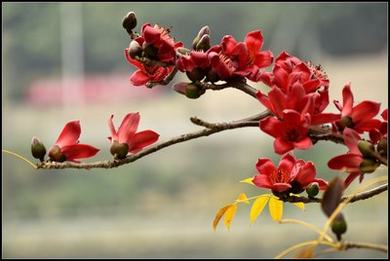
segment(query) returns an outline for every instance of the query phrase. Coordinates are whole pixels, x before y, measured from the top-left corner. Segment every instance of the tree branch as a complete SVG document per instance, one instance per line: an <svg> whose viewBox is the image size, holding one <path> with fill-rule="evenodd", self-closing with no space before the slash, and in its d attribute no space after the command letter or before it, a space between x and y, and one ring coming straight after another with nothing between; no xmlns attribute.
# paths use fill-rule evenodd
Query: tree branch
<svg viewBox="0 0 390 261"><path fill-rule="evenodd" d="M359 193L352 197L352 199L348 202L350 203L358 201L367 199L379 194L388 190L388 184L384 184L370 190ZM305 203L321 203L321 199L319 198L300 197L294 196L290 196L281 200L292 203L302 202ZM342 198L341 197L340 203L346 200L351 197L350 196L346 196Z"/></svg>
<svg viewBox="0 0 390 261"><path fill-rule="evenodd" d="M208 123L195 117L190 120L196 119L195 122L202 126L206 125L209 126L199 131L194 132L181 135L164 142L156 144L136 154L131 155L121 160L111 160L101 161L89 163L59 162L55 162L47 161L37 164L37 169L62 169L69 168L82 169L103 168L107 169L116 167L133 162L152 153L156 152L166 147L179 143L202 137L212 135L212 134L227 130L252 126L258 126L258 122L250 122L239 120L226 123L216 123L214 124ZM269 115L267 111L256 117L264 118Z"/></svg>
<svg viewBox="0 0 390 261"><path fill-rule="evenodd" d="M369 243L351 242L347 242L347 241L343 243L341 247L342 250L347 250L353 248L359 248L370 249L380 251L387 253L388 252L388 248L384 245L380 245Z"/></svg>

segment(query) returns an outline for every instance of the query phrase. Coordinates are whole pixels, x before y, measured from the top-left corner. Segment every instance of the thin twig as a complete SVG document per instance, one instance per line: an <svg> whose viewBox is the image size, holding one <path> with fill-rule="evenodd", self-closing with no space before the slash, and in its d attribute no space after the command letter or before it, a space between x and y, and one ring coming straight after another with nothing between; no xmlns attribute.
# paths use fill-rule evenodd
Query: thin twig
<svg viewBox="0 0 390 261"><path fill-rule="evenodd" d="M387 253L388 251L388 250L387 246L383 245L374 244L370 243L356 242L349 242L345 241L342 245L342 250L345 250L353 248L361 248L374 250L381 251Z"/></svg>

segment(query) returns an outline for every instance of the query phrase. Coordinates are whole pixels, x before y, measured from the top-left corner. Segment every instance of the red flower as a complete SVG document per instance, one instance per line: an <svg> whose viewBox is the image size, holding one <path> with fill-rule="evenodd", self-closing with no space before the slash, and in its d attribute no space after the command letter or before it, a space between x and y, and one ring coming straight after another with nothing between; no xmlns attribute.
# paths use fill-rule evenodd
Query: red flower
<svg viewBox="0 0 390 261"><path fill-rule="evenodd" d="M210 62L208 58L208 53L206 52L200 51L196 51L192 50L189 54L181 56L177 61L177 66L179 70L183 72L187 72L187 76L193 81L201 80L206 76L207 72L210 68Z"/></svg>
<svg viewBox="0 0 390 261"><path fill-rule="evenodd" d="M142 63L136 60L131 58L128 53L128 48L126 48L125 51L125 56L127 61L138 68L130 77L130 79L131 83L135 86L142 86L149 82L161 82L168 75L173 71L174 67L174 66L163 67L161 66L153 65L149 66Z"/></svg>
<svg viewBox="0 0 390 261"><path fill-rule="evenodd" d="M260 122L260 129L275 138L274 144L274 148L275 152L279 154L283 154L295 148L300 149L307 149L312 146L312 142L308 135L308 127L310 123L310 114L303 115L293 110L289 110L287 109L282 112L282 121L270 116L261 121Z"/></svg>
<svg viewBox="0 0 390 261"><path fill-rule="evenodd" d="M317 182L321 189L325 189L328 183L322 179L316 178L316 170L314 164L311 162L306 162L302 160L296 160L294 156L288 154L283 156L277 169L271 160L266 158L260 158L256 164L256 168L259 174L254 177L253 182L257 187L264 188L268 188L275 192L294 193L301 193L307 186L313 182Z"/></svg>
<svg viewBox="0 0 390 261"><path fill-rule="evenodd" d="M176 56L175 49L183 46L183 42L175 42L173 38L169 34L169 30L166 29L158 25L144 24L141 31L141 37L137 38L138 43L144 48L148 48L147 45L151 45L154 50L155 48L156 57L152 57L156 60L164 62L173 62L176 60Z"/></svg>
<svg viewBox="0 0 390 261"><path fill-rule="evenodd" d="M237 42L231 35L224 36L221 42L221 45L209 51L209 58L213 68L222 80L228 79L234 76L238 76L245 77L253 81L258 81L259 75L259 70L272 64L273 59L273 55L271 51L260 51L263 44L263 37L261 31L252 31L247 34L244 42Z"/></svg>
<svg viewBox="0 0 390 261"><path fill-rule="evenodd" d="M349 186L352 181L360 175L360 183L363 179L363 174L360 168L362 162L363 162L364 158L361 152L358 147L358 144L361 139L358 133L352 129L346 127L343 132L344 139L344 143L349 149L348 153L334 157L328 163L328 167L335 170L341 170L350 173L348 177L346 178L345 183L345 187Z"/></svg>
<svg viewBox="0 0 390 261"><path fill-rule="evenodd" d="M349 82L343 89L342 93L343 97L343 103L342 107L338 101L334 101L335 106L336 104L337 109L341 111L341 117L340 121L336 122L337 127L342 130L346 127L351 128L360 133L362 133L365 131L369 131L372 129L379 128L381 124L378 119L372 119L378 114L380 107L380 103L369 101L364 101L353 107L354 99L353 94L352 94Z"/></svg>
<svg viewBox="0 0 390 261"><path fill-rule="evenodd" d="M373 143L376 144L382 139L387 139L387 135L388 129L387 127L388 123L388 109L385 109L382 113L381 115L384 121L381 122L378 129L376 128L370 130L369 133L370 138Z"/></svg>
<svg viewBox="0 0 390 261"><path fill-rule="evenodd" d="M318 113L323 111L329 103L328 91L329 81L326 75L319 66L314 66L310 63L306 63L284 51L276 58L274 67L272 72L265 72L260 75L259 79L269 86L272 87L279 87L284 93L288 93L293 86L297 83L301 84L306 94L317 92L318 96L315 102L315 112Z"/></svg>
<svg viewBox="0 0 390 261"><path fill-rule="evenodd" d="M77 159L88 158L93 156L100 150L92 146L85 144L79 144L79 139L81 132L80 122L78 120L69 122L65 125L58 138L54 145L53 145L49 151L49 156L51 160L61 162L66 161L64 160L78 162Z"/></svg>
<svg viewBox="0 0 390 261"><path fill-rule="evenodd" d="M111 137L107 138L112 142L116 141L120 143L120 144L124 143L128 145L128 152L132 153L136 153L141 150L145 147L157 141L160 135L151 130L147 130L136 132L139 124L140 119L140 115L137 111L137 113L128 113L123 119L118 131L116 131L112 120L115 115L111 115L108 121L108 123L111 133Z"/></svg>

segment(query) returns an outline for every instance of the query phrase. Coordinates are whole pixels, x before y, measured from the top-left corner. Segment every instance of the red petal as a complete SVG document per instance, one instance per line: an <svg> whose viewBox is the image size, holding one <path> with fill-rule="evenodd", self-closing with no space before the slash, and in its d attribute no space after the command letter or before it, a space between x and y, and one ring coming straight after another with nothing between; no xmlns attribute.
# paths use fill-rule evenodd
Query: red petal
<svg viewBox="0 0 390 261"><path fill-rule="evenodd" d="M312 162L308 162L303 165L295 178L295 180L299 182L302 186L303 187L305 187L311 183L312 183L316 175L316 170L314 165Z"/></svg>
<svg viewBox="0 0 390 261"><path fill-rule="evenodd" d="M267 67L271 65L273 61L273 55L271 51L264 51L257 53L255 59L254 64L261 68Z"/></svg>
<svg viewBox="0 0 390 261"><path fill-rule="evenodd" d="M294 110L287 109L283 111L283 118L288 125L293 126L299 126L301 122L301 114Z"/></svg>
<svg viewBox="0 0 390 261"><path fill-rule="evenodd" d="M352 110L351 116L352 118L354 123L357 124L361 121L363 121L371 119L377 115L380 109L380 103L373 102L369 101L364 101L356 105Z"/></svg>
<svg viewBox="0 0 390 261"><path fill-rule="evenodd" d="M346 178L344 182L345 188L346 189L352 182L354 180L360 175L362 174L359 172L353 172L349 174L347 178Z"/></svg>
<svg viewBox="0 0 390 261"><path fill-rule="evenodd" d="M217 73L220 78L223 79L227 79L231 77L232 73L229 69L227 65L222 61L218 54L214 53L211 53L209 57L212 67Z"/></svg>
<svg viewBox="0 0 390 261"><path fill-rule="evenodd" d="M278 169L286 173L290 173L296 161L295 157L290 154L285 154L281 159L279 163Z"/></svg>
<svg viewBox="0 0 390 261"><path fill-rule="evenodd" d="M154 143L158 140L159 136L160 135L151 130L146 130L137 133L126 142L129 144L129 152L132 153L136 153L141 150L145 147Z"/></svg>
<svg viewBox="0 0 390 261"><path fill-rule="evenodd" d="M339 120L341 116L340 114L328 113L320 113L322 114L318 114L312 115L311 120L311 125L317 125L332 122Z"/></svg>
<svg viewBox="0 0 390 261"><path fill-rule="evenodd" d="M257 53L261 48L263 44L263 37L261 31L253 31L246 34L245 41L246 45L250 53Z"/></svg>
<svg viewBox="0 0 390 261"><path fill-rule="evenodd" d="M342 93L343 97L343 101L342 116L346 116L351 114L354 101L353 95L351 91L350 83L348 83L343 89Z"/></svg>
<svg viewBox="0 0 390 261"><path fill-rule="evenodd" d="M140 70L136 70L130 77L130 80L134 86L141 86L146 84L149 80L149 76L144 72Z"/></svg>
<svg viewBox="0 0 390 261"><path fill-rule="evenodd" d="M339 101L335 100L333 101L337 109L341 112L343 108Z"/></svg>
<svg viewBox="0 0 390 261"><path fill-rule="evenodd" d="M257 170L260 174L268 176L273 174L276 170L276 169L273 163L270 159L264 158L260 158L262 159L258 159L258 161L256 165L256 168Z"/></svg>
<svg viewBox="0 0 390 261"><path fill-rule="evenodd" d="M234 48L237 44L237 42L231 35L227 35L223 37L221 43L224 54L225 52L228 56L229 55L233 52Z"/></svg>
<svg viewBox="0 0 390 261"><path fill-rule="evenodd" d="M234 56L238 56L238 67L240 68L244 68L252 64L248 64L249 56L247 47L244 43L240 42L234 48L232 52L233 57Z"/></svg>
<svg viewBox="0 0 390 261"><path fill-rule="evenodd" d="M356 124L353 128L358 132L371 131L369 130L375 129L379 129L381 125L381 121L377 119L371 119L369 120L360 122Z"/></svg>
<svg viewBox="0 0 390 261"><path fill-rule="evenodd" d="M300 149L308 149L313 146L312 141L309 137L306 137L301 140L297 142L295 142L293 143L295 148Z"/></svg>
<svg viewBox="0 0 390 261"><path fill-rule="evenodd" d="M111 134L111 138L110 136L109 138L111 142L112 139L118 141L118 136L113 123L113 119L114 115L112 113L108 121L108 123L110 130Z"/></svg>
<svg viewBox="0 0 390 261"><path fill-rule="evenodd" d="M306 81L303 86L306 92L309 93L314 92L319 88L321 83L319 79L311 79L313 80Z"/></svg>
<svg viewBox="0 0 390 261"><path fill-rule="evenodd" d="M273 111L273 107L269 100L268 96L264 95L259 89L256 94L256 98L268 109L271 111Z"/></svg>
<svg viewBox="0 0 390 261"><path fill-rule="evenodd" d="M272 184L269 179L268 176L259 174L255 176L252 181L257 187L264 188L271 188L272 186Z"/></svg>
<svg viewBox="0 0 390 261"><path fill-rule="evenodd" d="M197 51L192 51L190 55L192 60L196 66L197 67L203 68L207 68L210 64L208 59L208 55L206 53Z"/></svg>
<svg viewBox="0 0 390 261"><path fill-rule="evenodd" d="M388 121L388 109L385 109L382 113L381 115L384 120L387 121Z"/></svg>
<svg viewBox="0 0 390 261"><path fill-rule="evenodd" d="M66 160L71 161L76 160L74 159L88 158L93 156L100 150L92 146L85 144L74 144L72 145L66 146L61 148L61 152L66 156Z"/></svg>
<svg viewBox="0 0 390 261"><path fill-rule="evenodd" d="M270 116L260 121L260 129L266 133L274 137L279 137L282 135L283 127L283 123L273 117Z"/></svg>
<svg viewBox="0 0 390 261"><path fill-rule="evenodd" d="M261 81L265 84L269 86L273 85L272 84L273 74L270 72L264 72L260 75L259 80Z"/></svg>
<svg viewBox="0 0 390 261"><path fill-rule="evenodd" d="M151 44L158 42L161 38L161 31L155 28L150 25L149 25L144 26L142 29L142 34L145 40L145 42L149 43L153 43Z"/></svg>
<svg viewBox="0 0 390 261"><path fill-rule="evenodd" d="M287 183L274 183L272 186L272 190L274 190L278 192L283 192L291 188L291 185Z"/></svg>
<svg viewBox="0 0 390 261"><path fill-rule="evenodd" d="M294 148L293 143L291 143L281 139L282 138L276 138L274 142L274 151L278 154L282 155L288 152Z"/></svg>
<svg viewBox="0 0 390 261"><path fill-rule="evenodd" d="M285 110L286 108L286 98L287 98L283 92L278 88L277 87L273 87L271 91L268 94L269 100L272 105L273 109L273 112L280 118L282 118L284 108Z"/></svg>
<svg viewBox="0 0 390 261"><path fill-rule="evenodd" d="M346 168L351 171L360 169L359 168L360 164L361 163L363 159L361 155L354 154L351 153L345 154L337 156L328 161L328 167L332 169L339 170Z"/></svg>
<svg viewBox="0 0 390 261"><path fill-rule="evenodd" d="M344 140L345 145L349 148L349 152L354 154L361 155L361 153L359 149L358 148L358 143L361 139L358 133L354 130L349 128L345 128L343 132Z"/></svg>
<svg viewBox="0 0 390 261"><path fill-rule="evenodd" d="M287 91L288 75L288 74L284 69L279 66L275 65L274 70L273 68L274 78L274 82L278 87L284 89L282 90Z"/></svg>
<svg viewBox="0 0 390 261"><path fill-rule="evenodd" d="M328 185L327 181L324 180L320 178L316 178L313 180L313 182L317 182L319 185L320 190L326 190L326 189Z"/></svg>
<svg viewBox="0 0 390 261"><path fill-rule="evenodd" d="M121 143L126 143L130 137L134 135L138 127L140 119L140 115L137 111L137 113L129 113L124 117L120 126L117 133L118 137L118 142Z"/></svg>
<svg viewBox="0 0 390 261"><path fill-rule="evenodd" d="M374 144L378 143L378 142L381 138L382 137L382 133L378 130L377 129L373 129L369 131L369 135L370 139Z"/></svg>
<svg viewBox="0 0 390 261"><path fill-rule="evenodd" d="M70 145L77 144L81 133L80 120L75 120L77 121L72 121L67 123L62 130L55 144L62 148L62 147Z"/></svg>

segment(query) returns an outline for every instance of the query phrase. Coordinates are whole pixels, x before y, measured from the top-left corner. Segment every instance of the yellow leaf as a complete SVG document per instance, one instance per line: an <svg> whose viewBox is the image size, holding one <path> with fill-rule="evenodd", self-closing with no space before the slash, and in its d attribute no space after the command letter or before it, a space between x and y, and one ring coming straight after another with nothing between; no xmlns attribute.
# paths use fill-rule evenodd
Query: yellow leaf
<svg viewBox="0 0 390 261"><path fill-rule="evenodd" d="M297 203L292 203L293 205L299 208L304 211L305 207L303 202L295 202ZM301 196L297 194L291 194L293 193L289 194L296 197L301 197Z"/></svg>
<svg viewBox="0 0 390 261"><path fill-rule="evenodd" d="M293 203L293 205L301 209L302 210L306 209L305 208L305 207L303 202L295 202L297 203Z"/></svg>
<svg viewBox="0 0 390 261"><path fill-rule="evenodd" d="M243 202L247 204L249 204L249 201L245 193L242 193L238 196L237 201L239 202Z"/></svg>
<svg viewBox="0 0 390 261"><path fill-rule="evenodd" d="M219 209L213 221L213 222L212 226L215 231L216 229L216 228L220 220L227 210L231 205L230 204L223 207L224 208Z"/></svg>
<svg viewBox="0 0 390 261"><path fill-rule="evenodd" d="M253 185L255 185L252 180L253 180L253 177L249 177L251 178L246 178L246 179L239 181L242 183L247 183Z"/></svg>
<svg viewBox="0 0 390 261"><path fill-rule="evenodd" d="M262 212L268 201L270 197L269 198L269 194L265 195L263 195L257 198L252 205L250 212L250 222L252 223L256 222L255 221Z"/></svg>
<svg viewBox="0 0 390 261"><path fill-rule="evenodd" d="M233 204L229 205L225 213L224 219L224 223L227 229L229 230L232 222L237 210L237 204Z"/></svg>
<svg viewBox="0 0 390 261"><path fill-rule="evenodd" d="M272 196L269 201L269 211L271 216L273 220L278 221L279 221L282 219L283 211L283 201L280 200L276 197Z"/></svg>

